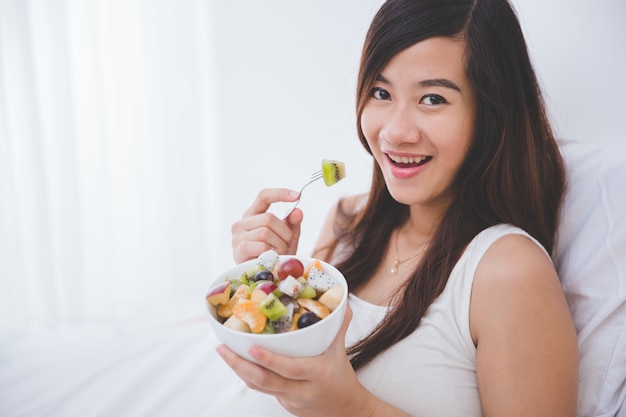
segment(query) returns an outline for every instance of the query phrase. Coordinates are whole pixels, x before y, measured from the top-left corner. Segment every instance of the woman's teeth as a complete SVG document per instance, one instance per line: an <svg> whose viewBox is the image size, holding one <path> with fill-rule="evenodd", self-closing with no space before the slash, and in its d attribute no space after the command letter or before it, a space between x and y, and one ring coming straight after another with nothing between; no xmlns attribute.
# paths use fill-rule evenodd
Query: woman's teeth
<svg viewBox="0 0 626 417"><path fill-rule="evenodd" d="M388 155L391 161L396 164L409 165L420 165L426 162L432 158L431 156L416 157L398 156Z"/></svg>

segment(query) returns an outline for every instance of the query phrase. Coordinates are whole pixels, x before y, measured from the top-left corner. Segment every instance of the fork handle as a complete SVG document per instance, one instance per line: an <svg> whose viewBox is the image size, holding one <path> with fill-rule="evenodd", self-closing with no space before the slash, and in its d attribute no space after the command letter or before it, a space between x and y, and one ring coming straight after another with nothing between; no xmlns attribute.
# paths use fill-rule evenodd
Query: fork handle
<svg viewBox="0 0 626 417"><path fill-rule="evenodd" d="M303 190L308 186L319 179L323 178L322 171L317 171L312 174L307 181L302 187L299 192L299 194L297 200L296 200L291 208L287 210L287 211L283 216L281 221L285 221L289 215L290 215L300 202Z"/></svg>
<svg viewBox="0 0 626 417"><path fill-rule="evenodd" d="M281 221L285 221L288 217L293 211L297 206L300 201L300 195L297 200L295 202L286 212L283 216Z"/></svg>

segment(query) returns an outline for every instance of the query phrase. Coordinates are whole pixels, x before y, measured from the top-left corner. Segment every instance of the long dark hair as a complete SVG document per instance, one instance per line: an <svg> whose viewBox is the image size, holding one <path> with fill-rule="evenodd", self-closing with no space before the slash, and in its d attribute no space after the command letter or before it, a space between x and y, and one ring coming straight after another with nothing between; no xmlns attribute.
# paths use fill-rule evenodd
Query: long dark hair
<svg viewBox="0 0 626 417"><path fill-rule="evenodd" d="M360 124L361 115L374 81L391 58L411 45L430 37L449 37L465 41L466 72L475 94L477 112L471 146L454 182L454 196L442 219L422 260L394 301L394 307L371 335L348 349L354 370L364 366L379 354L406 337L416 329L429 306L444 289L451 271L469 242L482 230L492 225L506 223L518 226L532 235L551 253L555 237L559 209L565 185L563 162L545 111L542 95L528 55L526 44L514 10L506 0L388 0L383 4L374 18L366 37L362 54L357 87L357 126L361 144L370 152ZM391 198L378 165L374 164L371 190L364 208L355 214L339 207L336 231L339 243L354 249L339 265L353 291L367 282L382 260L386 245L393 231L408 219L409 208Z"/></svg>

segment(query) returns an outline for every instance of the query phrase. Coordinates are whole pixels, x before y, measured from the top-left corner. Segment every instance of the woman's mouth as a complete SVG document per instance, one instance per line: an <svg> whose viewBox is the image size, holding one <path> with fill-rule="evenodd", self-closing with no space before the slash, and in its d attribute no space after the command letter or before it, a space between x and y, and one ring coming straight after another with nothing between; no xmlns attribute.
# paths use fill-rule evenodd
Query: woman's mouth
<svg viewBox="0 0 626 417"><path fill-rule="evenodd" d="M425 164L432 159L432 156L413 156L415 157L407 156L400 156L387 154L387 156L393 165L399 168L411 168L418 167Z"/></svg>

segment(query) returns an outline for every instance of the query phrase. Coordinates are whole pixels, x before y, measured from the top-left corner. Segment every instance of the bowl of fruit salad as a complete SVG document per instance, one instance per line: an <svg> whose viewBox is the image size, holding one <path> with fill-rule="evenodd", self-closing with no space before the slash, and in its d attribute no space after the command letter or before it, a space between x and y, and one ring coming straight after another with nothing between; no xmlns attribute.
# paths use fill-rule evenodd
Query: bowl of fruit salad
<svg viewBox="0 0 626 417"><path fill-rule="evenodd" d="M211 317L209 321L219 340L240 356L253 361L248 352L250 346L257 345L279 354L294 357L310 357L320 355L330 346L342 324L347 304L347 283L341 272L331 265L318 259L289 255L280 255L270 250L253 259L238 265L220 275L211 285L206 296L207 303Z"/></svg>

